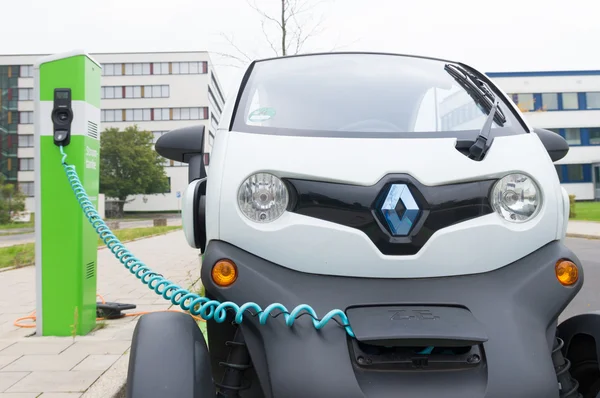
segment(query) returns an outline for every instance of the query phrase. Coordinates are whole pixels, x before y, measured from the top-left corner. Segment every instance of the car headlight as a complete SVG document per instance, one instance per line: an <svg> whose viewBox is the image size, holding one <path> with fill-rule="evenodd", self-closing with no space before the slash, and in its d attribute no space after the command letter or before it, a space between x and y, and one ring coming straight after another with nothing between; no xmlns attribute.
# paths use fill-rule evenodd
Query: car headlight
<svg viewBox="0 0 600 398"><path fill-rule="evenodd" d="M491 204L495 211L508 221L515 222L524 222L536 215L541 203L541 192L538 186L532 178L523 174L510 174L500 179L494 186L492 191Z"/></svg>
<svg viewBox="0 0 600 398"><path fill-rule="evenodd" d="M247 178L241 185L238 192L238 204L241 211L246 217L255 222L264 223L273 221L280 217L285 211L288 205L289 199L289 195L286 185L277 177L267 173L257 173Z"/></svg>

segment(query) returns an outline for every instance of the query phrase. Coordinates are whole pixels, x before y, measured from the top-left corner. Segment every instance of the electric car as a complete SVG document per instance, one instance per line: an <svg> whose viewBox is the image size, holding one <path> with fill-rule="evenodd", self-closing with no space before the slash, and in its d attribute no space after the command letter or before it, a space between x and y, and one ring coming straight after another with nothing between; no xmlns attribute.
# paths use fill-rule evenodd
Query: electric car
<svg viewBox="0 0 600 398"><path fill-rule="evenodd" d="M257 60L248 67L236 91L226 103L211 152L205 149L205 127L193 126L172 131L159 139L155 148L163 157L189 163L189 184L183 201L184 233L189 244L203 253L201 276L208 302L203 302L208 344L193 317L178 312L143 315L136 326L126 390L129 398L177 397L182 398L223 396L257 398L358 397L531 398L600 397L597 343L600 327L598 314L582 314L558 324L558 317L583 286L582 263L565 244L570 199L559 182L553 162L565 157L569 148L564 138L548 130L531 128L506 94L481 72L463 63L426 57L375 53L326 53Z"/></svg>

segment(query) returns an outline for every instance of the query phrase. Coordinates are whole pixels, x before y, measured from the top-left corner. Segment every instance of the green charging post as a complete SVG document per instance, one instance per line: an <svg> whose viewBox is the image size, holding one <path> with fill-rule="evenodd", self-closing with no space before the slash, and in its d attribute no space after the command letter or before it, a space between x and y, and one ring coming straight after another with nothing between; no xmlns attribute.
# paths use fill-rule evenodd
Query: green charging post
<svg viewBox="0 0 600 398"><path fill-rule="evenodd" d="M99 179L99 158L101 66L84 52L75 51L41 58L34 66L35 130L35 190L36 196L35 229L36 233L35 254L37 294L36 301L36 334L42 336L54 336L85 335L96 326L97 234L82 211L62 165L60 147L68 154L68 164L75 166L82 184L94 206L98 207Z"/></svg>

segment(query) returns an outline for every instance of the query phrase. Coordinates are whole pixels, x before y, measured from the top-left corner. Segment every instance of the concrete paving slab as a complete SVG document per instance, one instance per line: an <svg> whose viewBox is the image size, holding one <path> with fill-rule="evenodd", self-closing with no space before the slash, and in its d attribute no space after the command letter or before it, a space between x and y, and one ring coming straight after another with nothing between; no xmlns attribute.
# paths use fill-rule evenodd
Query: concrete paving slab
<svg viewBox="0 0 600 398"><path fill-rule="evenodd" d="M66 354L62 353L57 355L24 355L3 368L2 371L67 371L74 368L85 359L88 357L88 354L73 351Z"/></svg>
<svg viewBox="0 0 600 398"><path fill-rule="evenodd" d="M84 393L101 375L102 371L33 371L8 388L5 392L42 392L46 393L50 392L71 393ZM12 372L2 372L2 376L5 373L9 374Z"/></svg>
<svg viewBox="0 0 600 398"><path fill-rule="evenodd" d="M5 392L14 385L24 378L30 374L30 372L0 372L0 392Z"/></svg>

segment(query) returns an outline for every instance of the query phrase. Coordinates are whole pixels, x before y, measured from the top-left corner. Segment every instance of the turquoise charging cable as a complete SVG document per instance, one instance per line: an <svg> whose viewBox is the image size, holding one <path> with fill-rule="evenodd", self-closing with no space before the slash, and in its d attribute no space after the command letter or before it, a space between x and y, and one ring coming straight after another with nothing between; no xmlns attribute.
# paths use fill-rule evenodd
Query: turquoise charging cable
<svg viewBox="0 0 600 398"><path fill-rule="evenodd" d="M315 329L320 330L330 321L334 321L344 328L349 337L355 337L354 333L344 312L338 309L331 310L320 320L315 311L310 305L304 304L299 305L290 312L283 304L275 303L268 306L263 310L257 303L249 302L239 306L232 302L221 302L208 299L181 287L171 282L152 270L128 250L112 232L102 219L89 198L78 176L75 166L66 164L67 155L61 145L60 150L62 158L61 162L65 170L68 180L79 203L87 218L101 239L121 263L133 274L157 294L195 316L199 316L205 320L213 320L219 323L225 322L228 308L236 313L234 321L238 324L242 323L244 315L247 311L254 316L258 316L260 324L264 325L270 317L275 317L283 314L287 326L292 327L296 319L307 314L311 317ZM339 317L340 321L336 320L335 316ZM272 313L279 310L277 314Z"/></svg>

